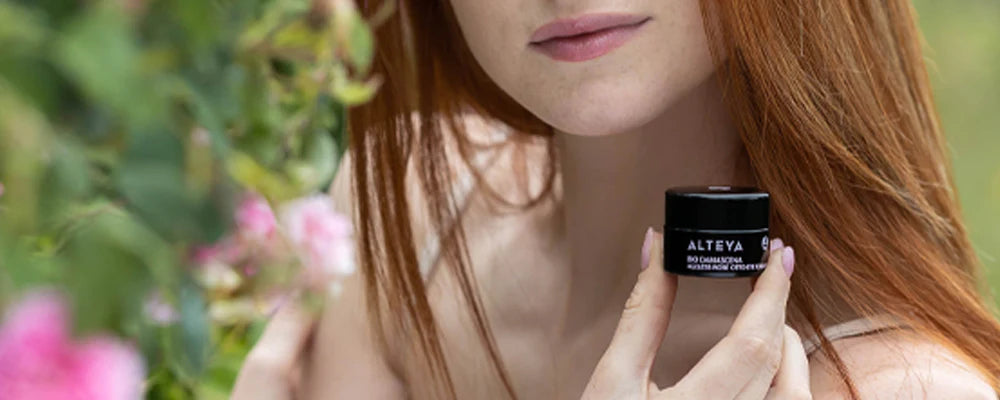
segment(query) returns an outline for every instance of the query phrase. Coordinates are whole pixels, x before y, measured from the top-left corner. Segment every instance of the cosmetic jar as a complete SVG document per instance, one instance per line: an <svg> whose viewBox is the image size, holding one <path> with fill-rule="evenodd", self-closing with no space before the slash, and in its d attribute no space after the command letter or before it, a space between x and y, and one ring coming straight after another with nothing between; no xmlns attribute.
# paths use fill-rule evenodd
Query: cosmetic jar
<svg viewBox="0 0 1000 400"><path fill-rule="evenodd" d="M684 275L724 278L751 277L759 275L766 265L769 243L769 194L753 187L707 186L670 188L665 193L665 222L663 231L664 267L668 272Z"/></svg>

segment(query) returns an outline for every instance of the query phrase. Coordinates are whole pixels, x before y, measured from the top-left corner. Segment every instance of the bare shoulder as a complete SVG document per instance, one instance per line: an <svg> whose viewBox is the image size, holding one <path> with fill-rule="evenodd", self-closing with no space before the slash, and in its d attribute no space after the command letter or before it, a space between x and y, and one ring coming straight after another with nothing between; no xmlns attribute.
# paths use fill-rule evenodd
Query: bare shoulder
<svg viewBox="0 0 1000 400"><path fill-rule="evenodd" d="M446 143L445 148L450 167L457 181L466 178L473 169L477 170L484 180L477 183L490 188L494 191L504 195L505 199L514 203L524 202L540 192L544 183L544 171L549 162L546 144L544 138L515 133L517 132L500 122L486 119L474 114L466 114L459 118L462 132L445 131ZM457 135L464 137L473 147L468 160L463 159L458 149Z"/></svg>
<svg viewBox="0 0 1000 400"><path fill-rule="evenodd" d="M833 342L863 399L939 399L996 400L997 396L993 389L980 373L943 346L899 331L891 331L877 334L841 339ZM818 400L840 400L849 398L846 388L835 368L826 356L816 351L810 361L810 380L814 398Z"/></svg>
<svg viewBox="0 0 1000 400"><path fill-rule="evenodd" d="M418 179L421 159L414 157L408 160L405 171L404 188L409 209L410 225L414 241L418 251L428 246L434 234L428 212L429 200ZM357 203L361 200L352 180L352 173L354 161L352 156L348 151L342 158L335 177L329 188L329 194L336 210L341 213L358 217L354 214ZM447 129L447 124L441 124L446 129L443 133L444 159L451 176L453 186L468 186L469 168L460 154L454 137L455 133ZM474 115L459 120L470 139L477 143L481 143L488 139L496 140L495 132L500 131ZM412 117L416 125L420 125L415 113ZM469 187L456 192L470 192ZM370 189L359 188L364 193ZM427 270L420 271L426 276ZM354 221L357 227L359 221Z"/></svg>
<svg viewBox="0 0 1000 400"><path fill-rule="evenodd" d="M340 296L327 304L317 324L307 372L307 386L310 398L404 398L411 389L407 387L404 357L399 354L400 338L386 337L388 346L377 343L369 321L370 316L365 300L365 284L358 273L345 282ZM495 190L509 193L510 185L517 184L509 172L517 162L506 145L484 146L477 165L469 166L461 156L451 132L445 132L445 156L453 177L452 185L468 185L469 168L476 168L490 184L498 185ZM416 178L418 160L411 159L406 172L405 187L410 213L413 236L418 252L426 249L434 234L427 212L428 199ZM357 218L354 212L359 199L351 178L354 161L348 152L342 160L328 191L335 211ZM462 120L465 135L474 143L479 144L502 141L510 133L503 128L473 115ZM485 210L477 199L462 210L464 217L481 222L485 217ZM478 188L466 187L466 196L474 195ZM429 271L421 270L425 277Z"/></svg>
<svg viewBox="0 0 1000 400"><path fill-rule="evenodd" d="M550 161L546 141L542 138L518 134L503 123L487 119L469 112L456 119L462 132L453 132L447 124L442 124L444 159L452 179L453 190L464 198L473 198L469 194L482 192L487 187L504 196L506 200L515 203L524 202L541 192L545 184L546 173ZM412 157L407 164L405 188L411 211L411 221L418 244L429 232L426 217L427 198L417 179L420 160ZM356 199L351 186L350 171L353 163L350 154L345 154L333 183L329 190L338 211L346 213L352 211ZM472 146L466 159L460 152L457 138L460 134ZM465 214L485 211L473 201L463 210ZM483 178L482 182L469 181L475 176L474 171Z"/></svg>
<svg viewBox="0 0 1000 400"><path fill-rule="evenodd" d="M451 179L449 189L454 193L468 245L473 246L477 243L491 247L518 235L514 232L520 230L551 208L537 207L531 210L514 210L502 207L500 200L516 204L523 204L538 196L544 188L546 167L549 161L544 140L520 134L502 123L469 113L456 118L460 131L453 131L448 124L442 124L444 157ZM411 159L408 165L406 187L414 240L420 255L431 257L438 251L437 235L429 219L428 208L432 203L419 184L417 173L420 159ZM422 265L422 273L428 280L437 265L432 261ZM474 259L481 260L489 257L482 252L471 255ZM470 145L464 155L459 146L463 141ZM487 241L478 240L488 237Z"/></svg>

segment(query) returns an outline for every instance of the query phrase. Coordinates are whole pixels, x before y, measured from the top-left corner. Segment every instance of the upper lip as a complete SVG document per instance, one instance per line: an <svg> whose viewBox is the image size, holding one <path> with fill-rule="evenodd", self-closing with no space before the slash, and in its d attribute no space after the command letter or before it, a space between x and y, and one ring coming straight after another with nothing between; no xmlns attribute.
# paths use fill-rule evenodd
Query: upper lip
<svg viewBox="0 0 1000 400"><path fill-rule="evenodd" d="M556 38L573 36L615 27L633 25L643 22L650 17L628 14L618 14L606 13L604 14L588 14L572 18L557 19L542 26L533 33L530 39L530 43L537 43Z"/></svg>

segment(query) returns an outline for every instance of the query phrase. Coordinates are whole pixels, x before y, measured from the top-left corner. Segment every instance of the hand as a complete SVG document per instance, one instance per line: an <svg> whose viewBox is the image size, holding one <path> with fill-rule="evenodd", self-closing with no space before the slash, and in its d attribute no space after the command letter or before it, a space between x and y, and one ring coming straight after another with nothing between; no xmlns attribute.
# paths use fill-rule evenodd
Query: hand
<svg viewBox="0 0 1000 400"><path fill-rule="evenodd" d="M278 308L262 335L247 356L237 378L231 397L234 400L290 400L298 397L299 385L301 374L303 352L310 340L315 326L315 316L294 299L290 299Z"/></svg>
<svg viewBox="0 0 1000 400"><path fill-rule="evenodd" d="M677 277L664 271L662 264L662 235L650 230L642 253L649 256L627 303L611 343L600 360L583 395L583 399L693 399L746 400L811 399L808 362L799 335L783 322L790 285L789 277L794 263L794 253L791 247L783 247L779 238L773 241L765 271L755 279L754 288L726 336L722 339L674 386L661 390L650 378L651 368L668 326L677 284Z"/></svg>

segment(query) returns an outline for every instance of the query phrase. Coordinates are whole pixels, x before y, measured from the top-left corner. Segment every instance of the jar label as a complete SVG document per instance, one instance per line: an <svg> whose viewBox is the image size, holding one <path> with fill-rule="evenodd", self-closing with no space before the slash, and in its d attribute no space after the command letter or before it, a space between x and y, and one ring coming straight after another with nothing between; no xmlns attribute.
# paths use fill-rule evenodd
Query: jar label
<svg viewBox="0 0 1000 400"><path fill-rule="evenodd" d="M671 272L690 275L725 276L754 276L765 268L768 245L768 229L749 231L702 231L671 229L664 229L664 264L666 269Z"/></svg>

